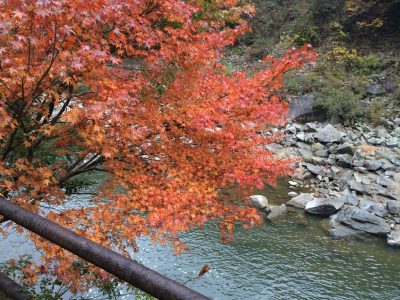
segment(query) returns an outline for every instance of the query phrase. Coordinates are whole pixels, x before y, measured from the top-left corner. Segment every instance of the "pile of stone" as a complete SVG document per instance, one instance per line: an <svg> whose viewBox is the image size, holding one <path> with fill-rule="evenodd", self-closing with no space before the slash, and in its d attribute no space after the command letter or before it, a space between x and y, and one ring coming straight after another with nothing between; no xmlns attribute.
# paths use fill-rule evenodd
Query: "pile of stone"
<svg viewBox="0 0 400 300"><path fill-rule="evenodd" d="M310 180L315 190L314 194L302 194L297 196L294 192L289 193L294 197L287 204L304 210L308 213L330 218L331 234L338 237L368 233L386 237L389 244L400 246L400 118L387 122L386 127L373 128L365 124L357 124L351 128L316 123L296 124L288 124L285 130L285 137L281 144L267 145L268 149L287 156L299 156L302 161L296 168L300 171L296 174L297 180Z"/></svg>

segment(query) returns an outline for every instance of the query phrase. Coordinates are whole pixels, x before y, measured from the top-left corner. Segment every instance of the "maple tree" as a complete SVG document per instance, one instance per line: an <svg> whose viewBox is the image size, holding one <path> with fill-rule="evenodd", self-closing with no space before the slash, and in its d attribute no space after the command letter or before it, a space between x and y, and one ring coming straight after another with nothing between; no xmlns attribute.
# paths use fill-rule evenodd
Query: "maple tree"
<svg viewBox="0 0 400 300"><path fill-rule="evenodd" d="M48 218L110 248L117 248L126 254L127 247L136 248L135 238L146 235L158 242L171 242L178 252L186 247L179 241L178 233L201 225L208 220L219 219L223 239L230 239L235 222L247 227L260 223L261 217L244 201L254 188L261 188L290 173L287 160L279 159L263 146L279 138L270 128L285 124L287 104L282 98L283 74L315 58L315 53L309 46L289 50L282 59L265 58L262 70L250 75L242 71L229 75L220 61L222 48L233 45L238 36L250 29L244 20L253 14L253 7L241 1L229 0L202 1L156 0L2 0L0 5L0 186L2 195L19 204L39 213L38 204L63 205L67 186L84 173L103 172L105 179L91 207L47 212ZM31 236L38 248L44 251L42 265L27 268L33 281L39 272L54 272L63 283L72 282L75 289L84 288L87 277L82 277L78 268L71 268L76 257L36 236ZM88 265L89 270L105 278L106 274Z"/></svg>

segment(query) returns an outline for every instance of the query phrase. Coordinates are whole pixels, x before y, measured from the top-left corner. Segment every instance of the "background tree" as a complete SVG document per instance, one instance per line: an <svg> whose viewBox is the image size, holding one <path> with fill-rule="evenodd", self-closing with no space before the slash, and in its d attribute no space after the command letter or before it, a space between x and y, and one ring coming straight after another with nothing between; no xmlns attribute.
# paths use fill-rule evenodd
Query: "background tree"
<svg viewBox="0 0 400 300"><path fill-rule="evenodd" d="M247 226L255 225L261 221L255 210L247 207L243 201L252 188L274 183L278 177L289 174L288 161L278 159L263 146L279 137L271 133L270 127L285 124L286 105L280 94L283 73L315 58L315 53L307 47L291 50L280 60L265 58L265 69L251 75L239 72L228 77L220 61L222 48L233 43L248 27L243 19L253 14L253 8L239 1L115 0L82 1L78 0L6 0L0 2L0 151L0 185L2 194L18 204L40 213L38 204L47 202L51 206L63 204L65 192L79 184L79 175L91 172L105 172L105 181L95 198L96 206L49 213L47 217L101 244L126 252L127 247L136 248L135 238L146 235L159 242L171 242L178 252L186 247L179 241L178 233L218 217L223 239L230 239L235 221ZM33 282L40 272L54 272L63 283L73 282L73 289L88 287L89 277L81 276L82 265L77 258L33 235L37 248L43 250L43 265L25 268ZM91 266L85 266L85 270L107 278L105 274Z"/></svg>

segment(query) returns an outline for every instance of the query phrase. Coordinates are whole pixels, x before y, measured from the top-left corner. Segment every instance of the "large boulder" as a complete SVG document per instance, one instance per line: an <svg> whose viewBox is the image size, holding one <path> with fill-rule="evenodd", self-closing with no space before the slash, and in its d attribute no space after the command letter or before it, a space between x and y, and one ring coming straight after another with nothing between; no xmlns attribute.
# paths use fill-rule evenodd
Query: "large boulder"
<svg viewBox="0 0 400 300"><path fill-rule="evenodd" d="M317 133L315 137L317 140L323 143L331 143L340 142L342 138L342 133L330 124L328 124Z"/></svg>
<svg viewBox="0 0 400 300"><path fill-rule="evenodd" d="M268 200L265 196L261 195L252 195L248 197L252 206L262 210L264 210L268 209Z"/></svg>
<svg viewBox="0 0 400 300"><path fill-rule="evenodd" d="M319 198L309 202L305 205L305 211L311 214L319 215L320 216L327 217L331 215L336 213L338 210L342 208L344 204L344 200L340 198L336 197L331 197L329 198Z"/></svg>
<svg viewBox="0 0 400 300"><path fill-rule="evenodd" d="M362 231L380 236L384 236L390 232L390 227L388 223L384 219L379 217L374 214L362 209L354 207L346 207L338 212L337 215L336 221L353 229Z"/></svg>
<svg viewBox="0 0 400 300"><path fill-rule="evenodd" d="M298 208L304 209L307 203L315 199L314 196L308 193L301 193L301 194L293 198L287 202L288 207L289 206L292 206Z"/></svg>
<svg viewBox="0 0 400 300"><path fill-rule="evenodd" d="M292 100L289 104L289 109L288 118L292 120L304 118L312 114L315 106L315 98L313 95L309 94L310 95L304 95L295 99Z"/></svg>
<svg viewBox="0 0 400 300"><path fill-rule="evenodd" d="M372 85L368 85L366 88L367 93L374 96L385 94L386 92L385 88L380 84L370 84Z"/></svg>
<svg viewBox="0 0 400 300"><path fill-rule="evenodd" d="M338 217L337 214L335 214L330 216L330 220L329 223L330 227L329 232L331 236L338 238L345 238L365 234L365 232L353 229L349 227L344 225L338 221Z"/></svg>
<svg viewBox="0 0 400 300"><path fill-rule="evenodd" d="M400 231L392 231L391 233L387 235L387 243L390 245L395 246L399 246L400 248Z"/></svg>

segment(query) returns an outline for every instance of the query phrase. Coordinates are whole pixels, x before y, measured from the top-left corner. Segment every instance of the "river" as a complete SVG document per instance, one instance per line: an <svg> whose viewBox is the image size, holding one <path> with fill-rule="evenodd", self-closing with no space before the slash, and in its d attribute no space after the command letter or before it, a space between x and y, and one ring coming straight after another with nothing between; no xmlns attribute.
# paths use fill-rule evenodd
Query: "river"
<svg viewBox="0 0 400 300"><path fill-rule="evenodd" d="M151 268L180 282L184 282L195 275L206 262L211 270L200 278L187 283L188 286L214 299L392 299L400 299L400 250L388 247L383 239L371 237L363 240L336 240L328 236L326 229L327 220L305 215L295 210L290 210L287 216L274 223L267 222L262 226L248 230L237 229L234 241L228 244L220 244L219 233L215 223L209 223L201 229L182 234L182 238L189 244L190 251L176 256L169 247L154 246L145 238L138 243L142 250L136 255L136 259ZM7 258L32 251L29 243L20 244L20 238L12 236L4 241L0 241L0 260L3 261ZM263 191L273 204L280 204L287 201L287 186L281 185L277 190L269 189ZM77 202L87 200L80 196L73 199Z"/></svg>

